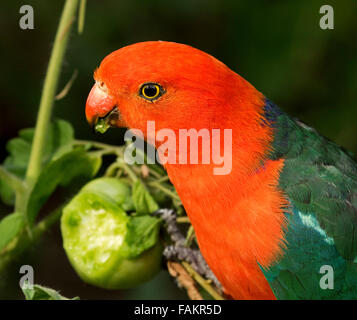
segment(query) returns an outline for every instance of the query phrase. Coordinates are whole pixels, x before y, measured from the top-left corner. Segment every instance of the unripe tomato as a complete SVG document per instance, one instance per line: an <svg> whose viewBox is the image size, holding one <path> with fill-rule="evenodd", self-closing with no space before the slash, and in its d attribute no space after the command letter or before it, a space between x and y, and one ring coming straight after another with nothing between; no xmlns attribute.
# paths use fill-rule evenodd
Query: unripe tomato
<svg viewBox="0 0 357 320"><path fill-rule="evenodd" d="M81 190L81 192L92 192L98 194L104 194L110 198L119 205L126 211L133 210L134 207L131 196L131 188L128 183L125 182L116 178L108 177L104 177L93 180L85 185Z"/></svg>
<svg viewBox="0 0 357 320"><path fill-rule="evenodd" d="M151 216L132 217L125 212L119 204L127 203L121 195L125 194L130 196L130 188L122 183L105 178L92 181L80 191L64 209L61 221L61 228L63 239L63 245L70 262L82 280L96 286L108 289L122 289L131 288L151 279L160 270L162 249L158 237L160 220Z"/></svg>

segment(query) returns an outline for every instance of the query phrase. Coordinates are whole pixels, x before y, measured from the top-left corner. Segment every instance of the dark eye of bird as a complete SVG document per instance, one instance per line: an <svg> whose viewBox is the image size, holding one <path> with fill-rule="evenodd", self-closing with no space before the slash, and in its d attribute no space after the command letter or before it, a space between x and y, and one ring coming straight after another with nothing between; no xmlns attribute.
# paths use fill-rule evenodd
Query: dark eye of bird
<svg viewBox="0 0 357 320"><path fill-rule="evenodd" d="M144 83L140 89L139 95L144 98L150 101L152 101L160 97L163 93L164 92L162 88L159 84L153 83L146 83L145 85Z"/></svg>

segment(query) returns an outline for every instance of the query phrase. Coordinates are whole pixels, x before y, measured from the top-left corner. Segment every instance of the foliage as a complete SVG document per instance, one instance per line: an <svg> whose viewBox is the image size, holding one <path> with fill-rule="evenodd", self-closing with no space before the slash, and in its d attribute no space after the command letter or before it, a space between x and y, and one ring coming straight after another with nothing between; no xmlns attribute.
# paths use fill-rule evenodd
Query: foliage
<svg viewBox="0 0 357 320"><path fill-rule="evenodd" d="M57 90L61 69L71 30L79 7L79 34L84 30L84 20L85 0L66 0L59 23L42 91L37 120L35 128L20 129L17 137L7 142L8 155L0 166L0 201L12 208L12 212L0 220L0 275L5 274L11 264L36 245L40 239L46 239L46 232L58 222L64 212L62 221L66 221L66 210L84 214L95 207L90 202L94 199L101 210L122 218L126 228L123 245L117 250L108 250L116 257L126 258L119 261L128 265L122 272L126 279L130 278L126 272L131 271L131 277L136 276L138 283L148 279L154 274L150 269L162 256L162 244L167 245L172 244L163 227L162 220L151 214L156 210L164 207L174 209L187 226L187 247L195 244L193 230L184 214L180 200L163 169L157 165L141 164L127 165L124 161L124 146L116 146L90 141L76 140L74 130L68 121L59 119L52 121L52 110L55 99L67 95L75 76L70 81L60 95L54 96ZM23 292L27 300L68 300L55 290L38 285L22 287ZM187 264L182 264L186 277L192 277L192 287L197 283L213 297L215 293L209 282L201 277ZM78 240L78 232L66 231L62 224L64 241L74 235L74 241ZM108 277L114 277L117 285L123 275L110 271ZM144 268L153 273L148 276L139 268ZM115 288L107 282L101 285L108 288ZM72 224L75 214L69 214ZM123 287L132 285L120 283ZM70 252L69 259L74 259ZM153 260L150 255L158 257ZM103 126L102 131L108 129ZM22 77L26 79L25 72ZM55 197L60 192L61 196Z"/></svg>
<svg viewBox="0 0 357 320"><path fill-rule="evenodd" d="M25 296L26 300L79 300L79 298L77 297L70 299L67 298L63 296L56 291L52 289L38 285L35 285L31 286L25 283L25 284L22 288L22 290Z"/></svg>

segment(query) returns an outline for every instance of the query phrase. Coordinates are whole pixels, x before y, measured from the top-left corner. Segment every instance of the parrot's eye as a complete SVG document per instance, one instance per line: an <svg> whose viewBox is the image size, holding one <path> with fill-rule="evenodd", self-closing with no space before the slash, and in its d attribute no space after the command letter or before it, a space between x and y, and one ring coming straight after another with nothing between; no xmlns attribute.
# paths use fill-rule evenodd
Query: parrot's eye
<svg viewBox="0 0 357 320"><path fill-rule="evenodd" d="M155 100L161 96L164 92L163 88L158 84L154 83L146 83L142 85L139 91L139 95L145 99L151 101Z"/></svg>

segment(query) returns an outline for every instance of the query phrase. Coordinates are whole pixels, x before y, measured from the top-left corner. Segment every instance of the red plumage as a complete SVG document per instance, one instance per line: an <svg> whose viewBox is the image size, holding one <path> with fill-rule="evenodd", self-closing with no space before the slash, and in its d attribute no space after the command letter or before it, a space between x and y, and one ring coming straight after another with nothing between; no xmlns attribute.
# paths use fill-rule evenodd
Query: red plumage
<svg viewBox="0 0 357 320"><path fill-rule="evenodd" d="M279 257L283 244L285 222L284 211L287 207L287 202L281 192L277 189L279 174L283 164L283 160L275 161L265 159L272 140L272 128L261 124L264 104L264 96L241 77L210 55L186 45L162 41L138 43L113 52L104 59L95 74L95 81L105 83L109 103L103 109L103 104L94 103L93 95L88 98L86 114L88 121L93 122L95 117L102 116L109 112L116 104L121 116L116 125L139 129L146 133L146 121L155 121L157 131L163 128L170 128L178 134L178 129L232 129L232 170L229 175L213 175L213 165L166 164L166 170L180 197L195 230L201 251L210 267L224 287L227 293L236 299L271 299L275 298L259 266L268 267ZM146 82L160 83L166 93L159 99L152 102L145 101L138 94L139 87Z"/></svg>

